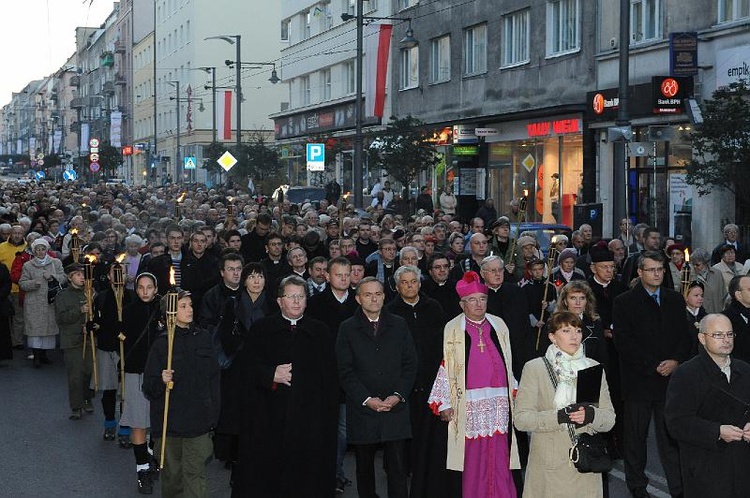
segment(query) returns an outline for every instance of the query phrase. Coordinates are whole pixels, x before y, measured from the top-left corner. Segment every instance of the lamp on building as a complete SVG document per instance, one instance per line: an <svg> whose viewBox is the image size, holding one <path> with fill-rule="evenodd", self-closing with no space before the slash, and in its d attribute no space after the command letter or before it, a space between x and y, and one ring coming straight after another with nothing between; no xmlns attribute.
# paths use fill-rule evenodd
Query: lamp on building
<svg viewBox="0 0 750 498"><path fill-rule="evenodd" d="M399 41L400 47L409 49L417 46L418 42L414 35L411 23L412 19L408 17L382 17L364 16L363 0L356 0L356 15L345 13L341 15L341 19L345 22L352 19L356 19L356 44L355 115L355 130L353 164L353 180L354 200L355 206L363 207L363 113L363 51L363 27L366 21L370 22L378 20L396 20L408 22L408 27L404 38Z"/></svg>
<svg viewBox="0 0 750 498"><path fill-rule="evenodd" d="M241 66L239 63L236 67L236 125L236 141L237 152L238 154L241 146L241 104L242 100L241 79ZM241 35L237 34L238 35L220 35L207 37L203 40L208 40L217 39L222 40L230 44L236 45L236 60L241 61Z"/></svg>

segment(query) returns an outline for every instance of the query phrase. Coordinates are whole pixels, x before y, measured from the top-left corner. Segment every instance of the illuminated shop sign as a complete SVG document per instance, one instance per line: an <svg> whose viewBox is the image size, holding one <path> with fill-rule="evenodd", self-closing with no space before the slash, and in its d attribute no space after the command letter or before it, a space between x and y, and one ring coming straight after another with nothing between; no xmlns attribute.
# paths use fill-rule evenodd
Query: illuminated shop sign
<svg viewBox="0 0 750 498"><path fill-rule="evenodd" d="M529 138L542 137L579 133L582 131L581 119L561 119L559 120L546 121L530 123L526 124L527 130L527 134Z"/></svg>

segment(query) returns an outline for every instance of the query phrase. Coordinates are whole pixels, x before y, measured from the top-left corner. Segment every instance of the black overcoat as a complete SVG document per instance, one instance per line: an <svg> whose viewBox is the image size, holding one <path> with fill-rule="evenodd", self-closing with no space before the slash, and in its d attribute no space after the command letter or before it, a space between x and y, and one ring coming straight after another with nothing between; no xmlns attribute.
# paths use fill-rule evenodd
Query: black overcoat
<svg viewBox="0 0 750 498"><path fill-rule="evenodd" d="M750 444L744 441L727 443L719 439L719 428L722 423L737 425L737 421L712 421L697 415L712 386L725 390L746 402L750 402L750 365L733 357L730 368L730 382L707 353L702 349L698 356L678 367L673 374L666 394L665 418L670 435L678 441L684 493L685 498L740 498L748 496L750 488Z"/></svg>
<svg viewBox="0 0 750 498"><path fill-rule="evenodd" d="M369 321L362 312L358 312L352 317L341 324L336 344L336 352L340 383L346 394L347 416L347 439L350 444L367 444L407 439L411 437L410 414L408 407L410 394L416 379L418 359L413 339L403 319L383 309L379 318L378 334L375 338ZM407 402L397 404L390 412L376 412L363 405L367 397L379 397L383 399L398 392Z"/></svg>
<svg viewBox="0 0 750 498"><path fill-rule="evenodd" d="M659 306L649 295L639 281L632 289L618 296L615 300L613 311L613 335L620 362L622 394L624 400L646 401L664 401L669 377L662 376L655 370L662 361L670 359L682 362L689 358L690 346L690 329L685 314L685 302L681 295L673 290L661 286L660 295L661 302Z"/></svg>
<svg viewBox="0 0 750 498"><path fill-rule="evenodd" d="M338 387L332 334L323 323L308 317L301 318L294 327L278 313L254 323L249 333L249 347L253 355L251 372L254 392L253 414L250 438L242 437L239 452L239 472L235 473L233 496L286 497L326 497L334 495L338 412ZM273 382L276 366L287 363L292 363L292 376L291 387Z"/></svg>

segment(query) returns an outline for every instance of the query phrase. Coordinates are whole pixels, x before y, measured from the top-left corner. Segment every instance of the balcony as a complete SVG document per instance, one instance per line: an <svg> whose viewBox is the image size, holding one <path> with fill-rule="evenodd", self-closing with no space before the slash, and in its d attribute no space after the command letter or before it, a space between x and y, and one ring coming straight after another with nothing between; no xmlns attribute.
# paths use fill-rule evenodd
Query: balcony
<svg viewBox="0 0 750 498"><path fill-rule="evenodd" d="M125 75L122 73L118 72L115 75L115 85L126 86L127 82Z"/></svg>
<svg viewBox="0 0 750 498"><path fill-rule="evenodd" d="M70 79L70 86L75 87L79 87L80 85L80 75L73 75Z"/></svg>
<svg viewBox="0 0 750 498"><path fill-rule="evenodd" d="M70 104L70 108L75 109L81 109L87 106L84 98L80 97L76 97L71 100Z"/></svg>
<svg viewBox="0 0 750 498"><path fill-rule="evenodd" d="M102 93L105 95L113 95L115 92L114 82L112 81L106 81L103 86L102 89Z"/></svg>
<svg viewBox="0 0 750 498"><path fill-rule="evenodd" d="M118 40L114 42L114 52L117 53L125 53L126 51L125 43L120 40Z"/></svg>
<svg viewBox="0 0 750 498"><path fill-rule="evenodd" d="M101 61L101 66L104 67L113 67L114 65L114 56L113 52L109 51L106 51L102 53L100 57Z"/></svg>

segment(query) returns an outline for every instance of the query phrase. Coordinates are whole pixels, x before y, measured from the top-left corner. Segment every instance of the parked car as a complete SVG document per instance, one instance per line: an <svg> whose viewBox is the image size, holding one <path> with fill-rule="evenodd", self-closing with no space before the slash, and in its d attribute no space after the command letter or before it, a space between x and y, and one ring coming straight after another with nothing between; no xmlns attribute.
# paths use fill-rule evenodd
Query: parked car
<svg viewBox="0 0 750 498"><path fill-rule="evenodd" d="M299 204L308 201L316 205L322 200L326 199L326 189L322 187L302 186L294 186L282 185L272 195L273 200L278 201L279 197L279 193L283 194L283 199L288 200L292 203Z"/></svg>
<svg viewBox="0 0 750 498"><path fill-rule="evenodd" d="M525 232L527 231L534 232L541 249L545 256L548 255L551 240L555 235L564 234L570 239L572 232L571 227L561 224L552 224L532 222L520 223L520 232ZM511 223L511 236L516 237L518 227L518 223Z"/></svg>

